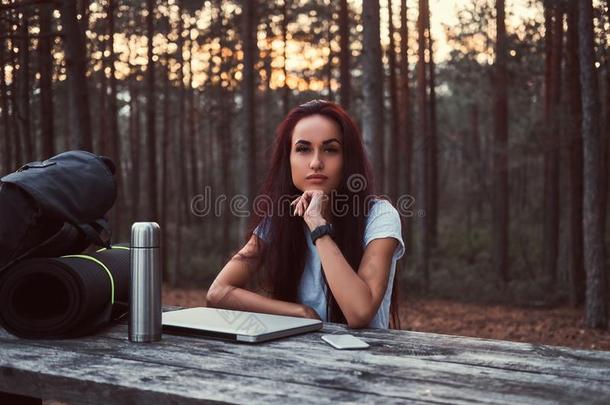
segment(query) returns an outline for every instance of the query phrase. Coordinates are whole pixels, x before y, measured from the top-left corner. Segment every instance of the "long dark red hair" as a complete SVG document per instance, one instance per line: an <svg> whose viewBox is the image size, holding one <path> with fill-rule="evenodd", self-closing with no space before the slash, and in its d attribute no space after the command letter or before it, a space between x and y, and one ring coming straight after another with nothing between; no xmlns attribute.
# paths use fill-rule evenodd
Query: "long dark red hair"
<svg viewBox="0 0 610 405"><path fill-rule="evenodd" d="M297 303L299 283L304 270L307 248L302 217L290 215L290 201L303 193L292 182L290 159L293 130L298 122L305 117L313 115L320 115L330 119L337 123L342 133L343 155L343 170L341 183L336 191L338 195L348 195L348 202L338 207L346 210L347 214L334 216L332 220L334 231L333 239L354 271L358 270L363 254L363 239L367 216L371 201L374 197L374 184L371 166L366 154L360 131L348 113L336 103L314 99L291 110L277 128L269 170L263 183L257 198L259 203L254 209L246 237L247 241L256 227L264 221L266 243L259 243L258 249L259 254L256 265L256 274L259 288L275 299ZM332 322L347 323L345 317L337 303L324 276L327 292L327 319ZM398 314L397 282L393 283L391 309L391 327L401 329ZM354 182L347 184L350 179Z"/></svg>

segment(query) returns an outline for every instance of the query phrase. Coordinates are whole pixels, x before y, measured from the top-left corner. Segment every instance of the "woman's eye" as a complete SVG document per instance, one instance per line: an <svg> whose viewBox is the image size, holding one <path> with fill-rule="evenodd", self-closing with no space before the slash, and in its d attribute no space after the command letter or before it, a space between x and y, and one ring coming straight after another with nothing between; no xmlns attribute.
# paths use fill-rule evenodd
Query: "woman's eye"
<svg viewBox="0 0 610 405"><path fill-rule="evenodd" d="M304 152L308 151L309 148L302 146L297 146L296 148L296 152Z"/></svg>
<svg viewBox="0 0 610 405"><path fill-rule="evenodd" d="M326 149L326 152L332 154L337 153L338 151L338 149L334 148L330 148Z"/></svg>

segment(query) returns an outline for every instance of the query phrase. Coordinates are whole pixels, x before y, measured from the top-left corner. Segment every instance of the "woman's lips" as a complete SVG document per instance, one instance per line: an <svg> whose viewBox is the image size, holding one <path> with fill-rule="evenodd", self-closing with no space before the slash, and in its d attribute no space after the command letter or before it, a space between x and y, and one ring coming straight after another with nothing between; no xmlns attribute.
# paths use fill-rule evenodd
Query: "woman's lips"
<svg viewBox="0 0 610 405"><path fill-rule="evenodd" d="M325 176L319 176L315 175L313 176L309 176L305 179L311 182L316 182L318 183L326 181L328 178Z"/></svg>

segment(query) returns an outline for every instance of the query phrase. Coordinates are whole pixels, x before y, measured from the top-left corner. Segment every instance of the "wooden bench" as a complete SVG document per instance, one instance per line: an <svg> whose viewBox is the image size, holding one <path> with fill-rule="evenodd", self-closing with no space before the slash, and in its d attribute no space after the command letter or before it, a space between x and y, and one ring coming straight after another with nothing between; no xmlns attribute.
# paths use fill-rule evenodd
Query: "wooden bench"
<svg viewBox="0 0 610 405"><path fill-rule="evenodd" d="M383 330L349 330L342 325L327 323L321 331L254 345L164 334L161 342L147 344L131 343L127 338L127 325L123 323L113 325L92 336L69 340L25 340L14 337L0 328L0 391L57 400L75 404L185 404L207 402L246 403L323 403L349 402L390 404L414 401L441 403L610 403L610 352L591 351L531 344L405 331ZM319 338L324 333L351 333L365 339L371 346L368 350L348 351L335 350Z"/></svg>

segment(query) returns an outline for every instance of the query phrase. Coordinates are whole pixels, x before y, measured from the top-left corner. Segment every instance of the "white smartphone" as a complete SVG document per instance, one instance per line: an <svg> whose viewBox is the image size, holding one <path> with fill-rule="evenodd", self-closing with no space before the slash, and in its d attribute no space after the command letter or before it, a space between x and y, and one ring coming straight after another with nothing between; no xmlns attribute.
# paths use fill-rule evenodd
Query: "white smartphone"
<svg viewBox="0 0 610 405"><path fill-rule="evenodd" d="M337 349L361 349L368 348L369 344L362 340L352 335L348 334L328 334L323 336L320 338L332 346Z"/></svg>

